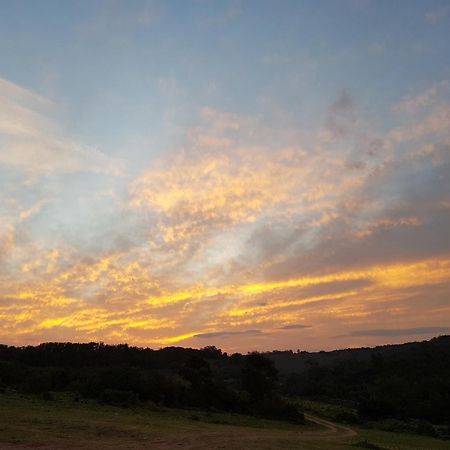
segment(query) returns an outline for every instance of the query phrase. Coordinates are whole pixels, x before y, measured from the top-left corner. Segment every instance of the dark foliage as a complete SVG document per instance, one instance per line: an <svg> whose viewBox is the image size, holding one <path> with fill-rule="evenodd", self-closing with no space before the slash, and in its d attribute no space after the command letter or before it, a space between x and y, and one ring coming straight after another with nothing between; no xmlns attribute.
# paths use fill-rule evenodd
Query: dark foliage
<svg viewBox="0 0 450 450"><path fill-rule="evenodd" d="M268 397L272 397L276 388L276 385L278 373L273 362L269 359L260 354L252 353L246 357L244 366L242 372L242 387L256 400L262 400Z"/></svg>
<svg viewBox="0 0 450 450"><path fill-rule="evenodd" d="M429 341L399 345L314 353L292 351L227 355L214 347L207 347L201 350L175 347L154 350L123 345L52 343L22 347L0 345L0 390L13 389L42 396L50 400L54 391L72 392L75 399L92 398L100 402L121 406L132 406L140 402L173 407L206 409L236 412L300 423L304 417L286 398L299 397L346 402L354 412L343 411L337 420L349 423L386 420L396 423L400 421L409 421L417 432L431 434L430 423L450 426L450 336L443 336Z"/></svg>
<svg viewBox="0 0 450 450"><path fill-rule="evenodd" d="M99 399L101 403L109 404L117 406L122 406L127 407L136 405L138 402L137 396L134 392L130 391L115 389L105 389L100 393Z"/></svg>
<svg viewBox="0 0 450 450"><path fill-rule="evenodd" d="M304 420L302 414L280 397L277 388L277 372L272 361L261 354L242 355L236 354L230 357L213 346L200 350L171 347L156 351L124 345L111 346L100 343L77 344L69 343L47 343L36 346L18 347L0 345L0 385L51 399L51 392L60 391L72 392L77 402L81 398L91 398L105 404L127 407L134 406L140 402L173 407L211 409L236 412L300 423Z"/></svg>
<svg viewBox="0 0 450 450"><path fill-rule="evenodd" d="M298 352L274 352L269 355L283 375L283 390L286 395L325 400L330 399L340 399L355 407L361 420L397 419L402 420L420 420L425 431L427 422L438 424L450 424L450 336L442 336L428 341L397 345L384 346L375 348L355 349L316 353Z"/></svg>

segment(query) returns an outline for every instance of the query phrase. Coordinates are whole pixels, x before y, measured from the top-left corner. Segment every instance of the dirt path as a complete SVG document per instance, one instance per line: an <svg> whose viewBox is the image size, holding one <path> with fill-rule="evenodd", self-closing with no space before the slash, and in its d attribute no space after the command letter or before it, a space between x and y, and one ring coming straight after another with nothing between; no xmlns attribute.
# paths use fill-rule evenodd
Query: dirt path
<svg viewBox="0 0 450 450"><path fill-rule="evenodd" d="M317 424L326 428L326 431L316 433L316 435L320 433L324 437L349 438L357 435L357 433L352 429L346 426L341 425L309 414L305 414L305 419L309 421Z"/></svg>

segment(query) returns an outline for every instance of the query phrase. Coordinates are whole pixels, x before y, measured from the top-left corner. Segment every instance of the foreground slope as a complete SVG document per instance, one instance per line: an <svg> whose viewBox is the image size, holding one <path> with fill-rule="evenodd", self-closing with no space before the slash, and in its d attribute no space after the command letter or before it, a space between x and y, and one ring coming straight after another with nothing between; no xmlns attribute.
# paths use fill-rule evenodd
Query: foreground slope
<svg viewBox="0 0 450 450"><path fill-rule="evenodd" d="M78 403L69 398L60 398L51 401L11 394L0 394L0 450L24 450L37 447L42 450L69 449L119 449L179 449L202 450L228 449L239 450L302 449L321 450L369 448L376 449L420 449L441 450L449 448L448 442L422 437L349 428L310 416L306 425L300 426L273 421L257 419L239 415L176 410L172 409L124 408L97 405L93 403Z"/></svg>

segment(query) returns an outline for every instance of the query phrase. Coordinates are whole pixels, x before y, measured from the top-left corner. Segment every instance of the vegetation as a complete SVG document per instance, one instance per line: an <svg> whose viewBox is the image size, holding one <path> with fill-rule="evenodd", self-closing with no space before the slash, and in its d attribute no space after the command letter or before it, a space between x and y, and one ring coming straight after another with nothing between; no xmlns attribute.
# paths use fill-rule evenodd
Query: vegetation
<svg viewBox="0 0 450 450"><path fill-rule="evenodd" d="M326 415L334 420L355 424L362 424L390 430L395 430L448 437L450 420L450 336L443 336L429 341L362 349L352 349L329 352L310 353L302 352L274 352L268 355L284 375L282 388L286 396L319 401L329 404L328 413L333 410L333 414ZM302 403L302 407L308 409L308 404Z"/></svg>
<svg viewBox="0 0 450 450"><path fill-rule="evenodd" d="M216 440L225 443L234 437L244 436L247 443L249 438L260 431L262 434L261 439L268 441L282 439L285 433L297 429L298 425L230 413L171 409L143 404L125 408L102 404L89 400L74 401L71 395L55 393L52 401L46 401L35 395L8 392L0 395L0 449L37 447L42 445L46 448L103 449L125 449L150 448L155 449L186 448L212 449ZM301 427L305 431L315 430L313 426L306 425ZM264 430L272 430L274 435L266 436ZM261 448L256 443L246 449ZM278 444L275 448L288 448ZM237 445L236 450L242 448Z"/></svg>
<svg viewBox="0 0 450 450"><path fill-rule="evenodd" d="M409 450L414 449L441 450L448 449L448 442L425 436L417 436L367 429L357 429L358 436L346 437L319 426L308 423L300 427L286 422L274 421L229 413L185 410L150 407L144 404L126 408L99 404L95 401L84 401L74 402L71 395L55 393L52 401L41 400L37 396L15 393L0 394L0 447L4 450L25 450L31 448L58 448L84 450L91 449L102 450L143 449L164 450L175 448L202 450L214 450L232 448L236 450L289 450L298 449L321 450L352 450L372 448L387 450Z"/></svg>
<svg viewBox="0 0 450 450"><path fill-rule="evenodd" d="M48 343L33 347L16 347L0 346L0 385L29 394L37 394L51 398L51 392L71 392L75 400L94 399L100 403L118 406L134 406L139 403L181 408L193 408L234 412L266 418L279 419L297 423L303 423L303 414L292 404L283 399L278 388L278 372L270 359L258 354L228 356L213 346L200 350L177 348L167 348L156 351L122 345L113 346L95 343L83 344L59 343Z"/></svg>
<svg viewBox="0 0 450 450"><path fill-rule="evenodd" d="M8 392L0 395L0 447L5 450L28 449L43 446L47 449L58 448L85 450L94 448L100 450L113 449L118 450L147 448L158 449L180 448L202 450L214 450L230 448L237 450L301 449L318 450L354 450L368 448L390 450L445 450L449 448L448 442L430 437L387 432L370 429L357 429L358 435L348 438L313 424L299 425L229 413L172 409L142 404L126 408L99 404L95 401L86 400L75 402L70 394L54 393L52 401L45 401L37 396Z"/></svg>
<svg viewBox="0 0 450 450"><path fill-rule="evenodd" d="M228 355L215 347L207 347L201 350L172 347L156 350L123 345L52 343L22 347L0 345L0 390L38 396L50 404L61 392L76 403L94 402L98 404L130 408L145 407L148 411L169 408L239 414L300 424L304 421L303 411L358 427L449 438L450 421L450 336L443 336L429 341L392 346L313 353L301 352L279 352Z"/></svg>

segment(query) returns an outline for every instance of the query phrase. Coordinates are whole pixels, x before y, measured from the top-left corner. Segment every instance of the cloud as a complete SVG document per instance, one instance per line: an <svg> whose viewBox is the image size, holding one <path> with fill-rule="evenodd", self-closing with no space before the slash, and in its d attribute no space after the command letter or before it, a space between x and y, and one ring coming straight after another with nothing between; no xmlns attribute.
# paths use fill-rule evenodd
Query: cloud
<svg viewBox="0 0 450 450"><path fill-rule="evenodd" d="M194 337L201 338L213 338L239 336L243 335L252 336L257 336L263 334L261 330L255 329L255 330L233 331L224 331L216 332L202 333L194 335Z"/></svg>
<svg viewBox="0 0 450 450"><path fill-rule="evenodd" d="M255 230L248 244L254 254L260 255L264 275L270 279L282 279L292 277L301 272L322 271L327 267L362 266L376 262L411 261L429 258L435 255L445 257L449 251L446 236L450 218L447 203L450 179L449 175L450 100L440 92L447 83L439 83L435 95L426 94L426 108L423 101L413 96L407 99L404 107L399 108L401 125L397 125L394 119L392 129L379 136L377 149L364 156L363 165L356 172L359 180L347 190L336 189L335 196L326 195L333 207L328 209L322 220L315 221L314 234L301 219L294 223L286 220L281 228L265 227ZM368 148L366 144L362 146L357 138L356 147ZM418 111L411 115L403 109ZM344 179L350 181L352 177L347 173ZM433 85L424 92L433 92ZM371 146L374 139L366 139ZM316 177L320 179L319 170Z"/></svg>
<svg viewBox="0 0 450 450"><path fill-rule="evenodd" d="M448 6L442 6L426 13L425 18L427 22L434 25L445 19L448 15L450 11L450 7Z"/></svg>
<svg viewBox="0 0 450 450"><path fill-rule="evenodd" d="M325 123L307 131L269 117L248 117L206 108L200 110L196 125L187 127L181 144L153 160L129 184L128 192L87 187L80 202L62 201L51 194L79 189L79 179L85 187L88 177L60 177L55 189L44 194L18 181L19 173L62 174L91 169L103 159L88 151L81 156L76 145L70 158L62 151L59 161L49 149L47 143L71 142L52 117L54 105L19 87L6 84L3 95L17 117L14 128L5 118L2 136L18 146L32 135L37 142L35 159L25 160L26 150L13 156L20 159L4 179L0 208L0 246L3 256L0 280L0 340L14 335L17 342L48 336L60 336L63 329L74 338L149 345L163 345L211 338L233 349L256 340L267 348L298 346L296 330L304 329L322 344L329 346L331 336L360 330L380 320L387 330L417 326L418 311L426 324L439 326L447 308L450 248L447 237L450 224L448 104L442 93L446 83L402 99L397 107L387 110L392 129L376 130L349 93L343 91L325 112ZM346 130L340 138L322 139L329 117ZM347 333L344 344L352 345L358 336ZM424 298L435 306L427 310ZM86 214L87 222L78 221L81 214ZM53 231L63 229L62 238Z"/></svg>
<svg viewBox="0 0 450 450"><path fill-rule="evenodd" d="M310 325L298 324L290 324L288 325L287 325L280 327L280 329L285 330L295 330L300 329L311 328L311 326Z"/></svg>
<svg viewBox="0 0 450 450"><path fill-rule="evenodd" d="M0 261L14 248L15 240L16 240L14 227L12 225L8 225L5 230L4 228L1 233L0 236Z"/></svg>
<svg viewBox="0 0 450 450"><path fill-rule="evenodd" d="M156 161L130 185L130 206L136 213L149 214L156 219L157 227L152 232L152 239L159 247L176 251L178 260L196 257L196 263L204 273L205 252L209 253L210 259L217 258L222 262L223 258L218 255L226 238L228 253L237 253L247 235L262 224L269 228L273 227L282 229L284 234L283 240L288 244L289 229L285 226L297 220L298 228L306 230L319 227L335 216L336 199L353 190L360 181L360 174L348 165L346 154L342 156L330 150L320 148L308 151L293 141L291 145L281 146L276 143L278 136L270 136L270 129L258 121L208 109L201 111L201 124L186 135L186 141L182 148ZM260 140L267 139L267 145Z"/></svg>
<svg viewBox="0 0 450 450"><path fill-rule="evenodd" d="M293 322L305 317L295 316L295 310L300 315L305 305L316 306L319 311L323 306L324 301L329 303L327 310L336 310L339 303L344 301L350 310L358 304L364 305L365 301L378 293L385 296L387 292L395 292L403 289L424 286L437 286L444 283L450 272L449 263L438 260L425 263L387 265L371 267L366 270L358 270L346 272L337 272L319 277L307 277L270 283L250 284L234 290L234 294L239 300L235 302L233 308L228 308L218 319L220 323L235 326L266 321L269 316L271 320L282 322ZM328 290L322 290L323 285L333 284L339 281L346 282L340 291Z"/></svg>
<svg viewBox="0 0 450 450"><path fill-rule="evenodd" d="M435 137L442 137L448 134L447 133L450 125L450 105L446 104L435 108L425 117L419 120L415 123L397 127L391 130L386 137L387 145L394 149L396 145L409 142L413 143L430 136Z"/></svg>
<svg viewBox="0 0 450 450"><path fill-rule="evenodd" d="M415 114L428 107L433 105L438 100L450 93L450 84L449 80L443 80L433 85L420 94L407 96L392 107L392 111L399 113Z"/></svg>
<svg viewBox="0 0 450 450"><path fill-rule="evenodd" d="M253 222L262 214L275 205L289 200L289 196L296 184L296 177L300 175L301 168L289 167L282 154L273 158L262 150L242 149L229 154L209 152L211 153L183 152L166 161L162 162L158 168L147 171L132 185L132 207L145 206L159 213L164 221L166 241L182 239L198 234L205 236L208 232L238 223ZM300 149L289 151L301 157L302 153Z"/></svg>
<svg viewBox="0 0 450 450"><path fill-rule="evenodd" d="M54 106L52 102L22 87L0 78L0 167L13 168L24 173L29 177L38 177L43 175L79 172L97 172L118 175L121 171L121 162L109 157L97 149L79 144L63 133L56 122L52 117Z"/></svg>
<svg viewBox="0 0 450 450"><path fill-rule="evenodd" d="M322 139L327 142L333 142L348 138L354 130L357 123L357 108L350 94L344 89L334 101L330 105L328 108L328 116L322 135Z"/></svg>
<svg viewBox="0 0 450 450"><path fill-rule="evenodd" d="M107 33L110 38L118 33L122 33L138 29L147 28L157 22L161 15L161 6L159 2L151 0L146 0L134 3L125 7L121 2L105 0L103 0L96 3L95 14L91 16L87 22L83 24L82 31L87 30L91 32L103 33Z"/></svg>
<svg viewBox="0 0 450 450"><path fill-rule="evenodd" d="M329 109L332 114L348 114L354 112L354 103L351 97L347 91L343 90L335 101L332 102Z"/></svg>
<svg viewBox="0 0 450 450"><path fill-rule="evenodd" d="M386 48L386 44L383 42L374 42L369 45L369 50L371 53L379 55L385 52Z"/></svg>
<svg viewBox="0 0 450 450"><path fill-rule="evenodd" d="M431 326L429 327L406 328L400 329L378 329L356 330L351 332L346 336L384 336L409 336L417 335L434 334L436 335L441 334L445 334L450 332L450 327L441 327Z"/></svg>
<svg viewBox="0 0 450 450"><path fill-rule="evenodd" d="M209 8L207 4L202 5L196 18L196 22L203 27L222 27L227 25L238 17L242 11L242 4L241 0L232 0L222 5L214 5L213 9Z"/></svg>

